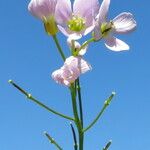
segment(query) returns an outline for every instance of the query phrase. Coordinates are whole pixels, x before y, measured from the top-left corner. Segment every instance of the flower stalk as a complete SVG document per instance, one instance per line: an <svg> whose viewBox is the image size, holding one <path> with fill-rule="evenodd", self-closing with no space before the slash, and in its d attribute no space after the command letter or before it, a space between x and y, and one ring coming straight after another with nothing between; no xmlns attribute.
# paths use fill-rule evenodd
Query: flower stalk
<svg viewBox="0 0 150 150"><path fill-rule="evenodd" d="M66 58L60 45L58 39L56 35L54 35L52 36L55 43L60 54L63 60L64 62Z"/></svg>
<svg viewBox="0 0 150 150"><path fill-rule="evenodd" d="M71 122L70 124L73 136L74 142L74 150L78 150L78 146L77 141L75 130Z"/></svg>
<svg viewBox="0 0 150 150"><path fill-rule="evenodd" d="M55 145L58 150L63 150L55 140L46 132L44 132L45 136L47 137L50 142L51 143Z"/></svg>
<svg viewBox="0 0 150 150"><path fill-rule="evenodd" d="M103 149L104 150L108 150L110 146L112 143L112 141L109 141Z"/></svg>
<svg viewBox="0 0 150 150"><path fill-rule="evenodd" d="M27 99L31 100L32 101L43 108L52 113L59 116L68 120L74 121L74 118L72 118L63 114L56 111L50 108L36 99L30 94L23 89L14 82L11 80L7 81L11 84L22 93L27 97Z"/></svg>
<svg viewBox="0 0 150 150"><path fill-rule="evenodd" d="M104 106L103 107L96 117L90 125L83 130L83 132L84 132L88 131L92 126L93 128L93 126L103 114L106 109L110 104L112 100L115 95L115 92L112 92L111 96L104 102Z"/></svg>

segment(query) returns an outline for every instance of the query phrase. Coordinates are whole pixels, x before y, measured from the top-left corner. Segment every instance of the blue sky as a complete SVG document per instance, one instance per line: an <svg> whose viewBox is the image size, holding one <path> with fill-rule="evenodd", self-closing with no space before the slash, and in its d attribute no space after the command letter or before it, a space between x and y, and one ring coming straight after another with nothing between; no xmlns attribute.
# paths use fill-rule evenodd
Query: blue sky
<svg viewBox="0 0 150 150"><path fill-rule="evenodd" d="M43 135L43 131L48 131L58 142L65 150L72 149L73 144L71 131L69 126L69 122L54 115L46 111L27 100L24 96L6 82L10 79L12 79L33 95L44 103L53 108L68 115L72 115L70 95L66 87L56 84L51 78L51 73L62 65L62 61L58 53L51 37L47 36L44 31L42 23L29 14L27 8L29 1L21 0L16 0L10 1L6 0L1 2L0 9L0 16L1 20L0 29L0 68L1 68L0 83L0 150L43 150L56 149L47 140ZM103 105L104 100L109 96L112 91L116 91L117 94L112 103L98 123L91 130L86 133L85 140L85 150L100 150L108 140L112 139L113 143L110 150L135 150L148 149L150 141L150 121L149 117L150 111L150 71L149 67L150 61L149 26L150 22L149 17L149 6L150 2L147 0L140 1L134 0L128 0L124 1L118 0L112 0L109 15L111 19L123 11L129 11L133 13L138 24L137 30L133 34L117 36L128 43L131 47L130 51L118 53L113 52L105 48L103 42L91 44L85 58L92 65L93 70L87 73L81 77L83 96L85 125L88 125L99 111ZM58 35L67 56L69 56L69 51L66 44L66 38L61 34ZM84 40L89 39L86 36Z"/></svg>

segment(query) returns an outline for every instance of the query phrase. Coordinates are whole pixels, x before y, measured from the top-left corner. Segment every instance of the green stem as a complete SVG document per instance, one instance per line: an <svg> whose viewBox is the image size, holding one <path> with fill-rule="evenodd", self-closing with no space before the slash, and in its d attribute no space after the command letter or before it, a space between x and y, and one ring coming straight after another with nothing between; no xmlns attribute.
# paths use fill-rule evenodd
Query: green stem
<svg viewBox="0 0 150 150"><path fill-rule="evenodd" d="M89 44L90 43L95 41L95 39L93 38L91 38L85 42L80 48L79 51Z"/></svg>
<svg viewBox="0 0 150 150"><path fill-rule="evenodd" d="M109 141L103 149L104 150L108 150L110 146L112 143L112 141Z"/></svg>
<svg viewBox="0 0 150 150"><path fill-rule="evenodd" d="M64 62L66 58L60 45L58 39L56 35L51 36L53 37L55 43L60 54L63 60Z"/></svg>
<svg viewBox="0 0 150 150"><path fill-rule="evenodd" d="M44 132L45 136L47 137L50 142L56 146L58 150L63 150L53 138L46 132Z"/></svg>
<svg viewBox="0 0 150 150"><path fill-rule="evenodd" d="M55 111L55 110L52 109L42 103L33 97L32 96L32 95L28 93L24 90L11 80L9 80L9 84L10 83L17 89L26 96L26 97L34 102L40 106L44 108L48 111L54 114L69 120L74 121L75 119L60 113Z"/></svg>
<svg viewBox="0 0 150 150"><path fill-rule="evenodd" d="M82 108L82 102L81 91L80 82L79 78L76 80L77 84L77 88L76 86L78 93L79 107L80 117L82 129L83 131L83 125L84 127L83 120L83 108L82 110L83 106ZM84 137L84 132L81 132L80 135L80 141L79 139L81 146L82 147L83 147Z"/></svg>
<svg viewBox="0 0 150 150"><path fill-rule="evenodd" d="M73 136L74 142L74 150L78 150L78 146L77 141L76 134L73 126L71 122L70 124Z"/></svg>
<svg viewBox="0 0 150 150"><path fill-rule="evenodd" d="M76 99L76 90L74 86L74 84L72 84L70 88L71 95L72 99L73 113L74 113L75 123L77 127L78 131L79 139L79 150L83 150L83 133L84 135L82 127L78 114L77 106Z"/></svg>
<svg viewBox="0 0 150 150"><path fill-rule="evenodd" d="M76 80L77 84L78 97L79 103L80 117L81 122L82 126L83 129L83 115L82 102L81 91L80 82L79 78Z"/></svg>
<svg viewBox="0 0 150 150"><path fill-rule="evenodd" d="M112 92L111 96L106 100L103 107L97 116L94 120L88 127L83 130L83 132L85 132L91 128L98 120L102 115L107 107L110 105L112 98L116 95L114 94L116 93Z"/></svg>
<svg viewBox="0 0 150 150"><path fill-rule="evenodd" d="M84 47L85 49L85 45L86 46L90 43L95 41L94 38L90 38L90 39L86 41L86 42L81 45L81 47L77 50L75 52L73 48L73 54L74 56L78 56L78 55L81 49L82 50Z"/></svg>

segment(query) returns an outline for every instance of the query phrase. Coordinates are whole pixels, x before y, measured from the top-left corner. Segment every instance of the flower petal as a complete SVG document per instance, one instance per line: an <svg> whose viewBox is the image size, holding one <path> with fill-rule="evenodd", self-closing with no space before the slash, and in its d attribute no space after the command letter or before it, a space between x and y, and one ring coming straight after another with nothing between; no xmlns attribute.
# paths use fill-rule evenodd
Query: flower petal
<svg viewBox="0 0 150 150"><path fill-rule="evenodd" d="M103 0L103 1L100 8L99 13L97 17L98 17L98 22L101 23L106 22L106 20L109 8L110 2L110 0Z"/></svg>
<svg viewBox="0 0 150 150"><path fill-rule="evenodd" d="M118 15L118 16L113 19L114 28L114 32L119 33L127 33L133 31L136 27L136 21L134 19L132 14L130 13L125 12Z"/></svg>
<svg viewBox="0 0 150 150"><path fill-rule="evenodd" d="M52 73L52 77L56 82L57 83L67 86L70 86L70 79L68 82L67 78L68 74L66 69L65 71L63 67L57 70Z"/></svg>
<svg viewBox="0 0 150 150"><path fill-rule="evenodd" d="M47 18L48 17L52 15L54 15L55 11L55 7L56 7L57 0L31 0L28 6L28 9L31 14L36 17L42 20L43 20L43 17Z"/></svg>
<svg viewBox="0 0 150 150"><path fill-rule="evenodd" d="M77 40L81 38L82 36L82 34L80 33L73 33L69 35L69 38L74 39L72 40Z"/></svg>
<svg viewBox="0 0 150 150"><path fill-rule="evenodd" d="M89 26L89 27L85 29L84 34L85 35L86 35L92 31L93 31L93 30L95 26L96 25L93 25Z"/></svg>
<svg viewBox="0 0 150 150"><path fill-rule="evenodd" d="M94 29L93 36L96 41L97 41L102 38L102 34L100 29L100 25L97 23Z"/></svg>
<svg viewBox="0 0 150 150"><path fill-rule="evenodd" d="M66 36L69 37L69 34L71 34L69 30L68 29L63 27L59 25L57 25L59 30Z"/></svg>
<svg viewBox="0 0 150 150"><path fill-rule="evenodd" d="M124 42L114 37L108 37L106 40L105 46L109 49L113 51L118 51L129 50L129 46Z"/></svg>
<svg viewBox="0 0 150 150"><path fill-rule="evenodd" d="M87 52L88 46L87 44L86 46L79 51L79 55L82 56ZM83 44L84 44L84 43L83 42Z"/></svg>
<svg viewBox="0 0 150 150"><path fill-rule="evenodd" d="M57 25L59 30L66 36L70 39L77 40L81 38L83 36L79 33L75 33L71 32L68 28L63 27L59 25Z"/></svg>
<svg viewBox="0 0 150 150"><path fill-rule="evenodd" d="M65 65L69 66L70 67L74 67L79 69L80 71L80 73L84 73L90 70L92 69L90 68L92 68L90 64L88 64L84 59L83 60L81 56L76 57L72 56L68 57L70 58L67 58L64 64Z"/></svg>
<svg viewBox="0 0 150 150"><path fill-rule="evenodd" d="M93 23L93 17L94 17L98 14L99 6L99 1L97 0L75 0L74 2L73 9L73 13L78 16L82 17L86 19L86 25L89 26Z"/></svg>
<svg viewBox="0 0 150 150"><path fill-rule="evenodd" d="M58 0L56 7L55 15L57 23L61 25L65 25L68 21L72 15L71 4L70 0Z"/></svg>
<svg viewBox="0 0 150 150"><path fill-rule="evenodd" d="M70 48L74 48L79 49L81 47L80 43L76 41L73 39L71 39L70 36L67 40L67 43Z"/></svg>

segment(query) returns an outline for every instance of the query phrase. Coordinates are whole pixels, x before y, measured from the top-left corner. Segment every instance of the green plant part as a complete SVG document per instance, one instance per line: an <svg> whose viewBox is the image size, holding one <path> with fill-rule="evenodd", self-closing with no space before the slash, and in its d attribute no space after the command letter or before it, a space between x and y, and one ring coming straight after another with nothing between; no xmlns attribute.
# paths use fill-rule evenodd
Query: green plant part
<svg viewBox="0 0 150 150"><path fill-rule="evenodd" d="M58 29L55 21L54 16L50 16L47 20L44 16L43 19L44 25L46 33L49 35L54 35L52 36L56 35L57 31L58 33Z"/></svg>
<svg viewBox="0 0 150 150"><path fill-rule="evenodd" d="M104 37L108 36L111 31L113 27L113 22L111 20L110 22L106 23L108 22L102 23L102 24L100 28L100 30L103 36Z"/></svg>
<svg viewBox="0 0 150 150"><path fill-rule="evenodd" d="M72 31L78 32L82 31L85 27L85 22L84 18L79 17L75 16L73 16L71 20L68 21L68 28Z"/></svg>

